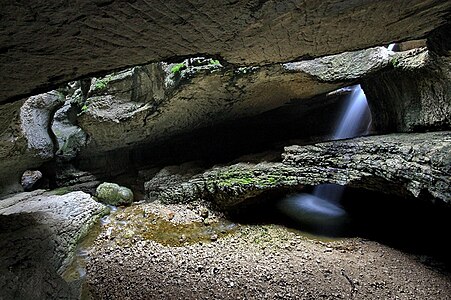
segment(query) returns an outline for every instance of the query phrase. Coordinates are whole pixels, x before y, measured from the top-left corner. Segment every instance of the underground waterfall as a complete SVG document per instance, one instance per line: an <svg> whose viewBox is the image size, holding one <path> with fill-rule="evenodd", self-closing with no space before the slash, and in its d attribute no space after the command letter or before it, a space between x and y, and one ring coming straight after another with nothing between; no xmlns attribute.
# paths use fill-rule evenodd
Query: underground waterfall
<svg viewBox="0 0 451 300"><path fill-rule="evenodd" d="M311 194L302 193L289 196L278 203L278 208L289 217L296 220L310 230L318 234L335 235L339 235L344 229L349 222L347 214L340 203L345 187L340 185L330 184L322 184L315 187ZM336 129L333 135L333 140L337 140L351 138L366 134L371 124L371 115L365 94L360 85L350 87L351 91L350 95L346 98L343 105L344 109L338 120Z"/></svg>

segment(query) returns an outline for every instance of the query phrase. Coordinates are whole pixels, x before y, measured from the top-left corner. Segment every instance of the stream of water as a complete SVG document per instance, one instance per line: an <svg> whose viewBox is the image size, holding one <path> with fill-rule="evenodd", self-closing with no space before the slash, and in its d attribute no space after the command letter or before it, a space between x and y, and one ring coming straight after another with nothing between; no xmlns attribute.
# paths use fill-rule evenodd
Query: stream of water
<svg viewBox="0 0 451 300"><path fill-rule="evenodd" d="M305 227L319 234L338 235L347 224L348 220L346 211L341 207L340 203L344 190L344 186L332 184L322 184L315 187L311 195L304 193L289 196L281 201L278 206L283 213L305 225ZM360 85L351 86L352 93L347 98L344 105L345 109L340 117L335 131L333 135L333 140L352 138L366 134L371 124L371 116L366 97Z"/></svg>

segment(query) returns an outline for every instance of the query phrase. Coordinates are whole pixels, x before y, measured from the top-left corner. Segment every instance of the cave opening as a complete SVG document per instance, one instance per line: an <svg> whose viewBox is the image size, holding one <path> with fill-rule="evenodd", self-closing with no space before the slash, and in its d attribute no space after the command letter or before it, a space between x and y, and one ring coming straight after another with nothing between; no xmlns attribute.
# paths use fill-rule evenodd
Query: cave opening
<svg viewBox="0 0 451 300"><path fill-rule="evenodd" d="M299 192L273 191L237 207L227 213L228 218L232 221L240 224L263 225L273 224L291 229L310 239L321 241L332 241L344 238L358 238L377 242L404 252L416 255L426 264L430 264L451 272L451 261L447 248L443 246L451 224L451 209L443 204L406 197L391 195L378 191L372 191L359 188L339 186L344 190L338 205L345 213L339 218L324 219L319 225L315 215L308 211L303 213L302 218L295 214L287 213L288 200L299 196ZM314 190L314 186L303 189L304 195L311 195Z"/></svg>

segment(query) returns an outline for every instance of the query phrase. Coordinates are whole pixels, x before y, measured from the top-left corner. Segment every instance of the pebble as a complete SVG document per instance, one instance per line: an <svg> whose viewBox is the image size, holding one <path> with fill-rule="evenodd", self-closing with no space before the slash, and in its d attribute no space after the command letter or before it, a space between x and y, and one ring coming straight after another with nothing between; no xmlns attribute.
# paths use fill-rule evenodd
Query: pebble
<svg viewBox="0 0 451 300"><path fill-rule="evenodd" d="M200 210L200 216L205 219L209 216L209 212L207 208L203 207Z"/></svg>

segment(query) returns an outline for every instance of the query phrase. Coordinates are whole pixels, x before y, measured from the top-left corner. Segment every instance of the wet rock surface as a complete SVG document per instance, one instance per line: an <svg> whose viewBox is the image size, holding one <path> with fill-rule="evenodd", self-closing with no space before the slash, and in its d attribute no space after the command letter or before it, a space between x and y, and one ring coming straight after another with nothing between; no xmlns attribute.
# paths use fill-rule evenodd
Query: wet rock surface
<svg viewBox="0 0 451 300"><path fill-rule="evenodd" d="M127 224L106 226L93 245L87 264L87 282L91 294L97 299L243 299L347 299L351 298L364 299L387 298L396 299L446 299L451 291L450 274L432 266L430 258L404 253L376 242L358 238L349 238L336 240L326 239L319 240L276 225L237 225L235 230L225 235L194 243L162 244L150 236L135 235L127 236L127 228L147 223L146 216L135 214L134 209L152 211L151 219L159 215L175 225L199 221L203 209L208 209L211 215L217 214L200 203L193 203L189 205L166 205L151 203L124 210L117 216ZM166 211L172 211L175 215L171 219Z"/></svg>
<svg viewBox="0 0 451 300"><path fill-rule="evenodd" d="M150 179L145 185L148 195L169 203L187 202L199 199L209 200L224 208L230 207L270 191L277 190L288 191L324 183L331 183L368 189L406 197L423 198L429 201L449 204L450 194L450 132L432 132L431 133L397 134L373 136L301 146L286 147L282 155L283 162L240 163L228 166L216 167L194 176L183 182L173 184L170 180L166 181Z"/></svg>
<svg viewBox="0 0 451 300"><path fill-rule="evenodd" d="M139 0L132 3L119 1L100 1L94 2L83 0L71 5L64 5L57 1L27 3L11 2L5 3L0 26L0 43L4 54L0 60L2 76L0 101L9 101L15 97L45 89L50 86L94 73L178 57L207 53L218 55L231 63L239 65L264 64L286 62L308 57L316 57L381 45L396 41L420 38L446 22L451 5L446 1L419 0L409 1L367 1L363 3L357 0L299 1L220 1L182 2L173 0L151 2Z"/></svg>
<svg viewBox="0 0 451 300"><path fill-rule="evenodd" d="M60 275L70 262L77 243L97 220L106 212L105 207L92 199L89 195L82 192L74 192L58 196L40 189L29 193L21 193L5 199L0 200L0 287L2 299L77 299L79 291L76 285L69 286Z"/></svg>
<svg viewBox="0 0 451 300"><path fill-rule="evenodd" d="M65 102L61 108L57 110L52 120L51 129L56 139L56 145L57 150L55 154L60 159L68 161L76 157L79 151L87 143L87 134L78 126L77 115L77 108L70 100Z"/></svg>

